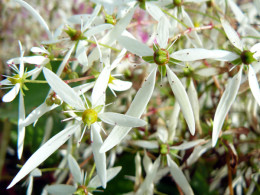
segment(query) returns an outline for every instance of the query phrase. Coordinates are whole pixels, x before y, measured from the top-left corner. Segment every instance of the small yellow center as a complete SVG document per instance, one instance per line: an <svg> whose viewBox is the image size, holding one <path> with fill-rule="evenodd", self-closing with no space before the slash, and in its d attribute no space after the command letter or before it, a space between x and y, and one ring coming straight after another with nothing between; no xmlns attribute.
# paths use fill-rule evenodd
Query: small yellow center
<svg viewBox="0 0 260 195"><path fill-rule="evenodd" d="M110 75L108 83L111 84L113 84L113 81L116 79L114 77Z"/></svg>
<svg viewBox="0 0 260 195"><path fill-rule="evenodd" d="M87 109L83 112L82 116L82 120L86 126L87 125L89 128L90 126L90 125L96 122L98 118L98 116L97 112L93 109Z"/></svg>

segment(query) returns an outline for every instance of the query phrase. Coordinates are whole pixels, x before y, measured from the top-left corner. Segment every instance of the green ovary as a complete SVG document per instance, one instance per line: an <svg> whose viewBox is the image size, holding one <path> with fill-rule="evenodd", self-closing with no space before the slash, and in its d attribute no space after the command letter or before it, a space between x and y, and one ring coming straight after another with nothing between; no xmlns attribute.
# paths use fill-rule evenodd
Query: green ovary
<svg viewBox="0 0 260 195"><path fill-rule="evenodd" d="M22 78L20 78L19 74L16 75L12 77L9 77L8 80L14 85L18 83L22 83Z"/></svg>
<svg viewBox="0 0 260 195"><path fill-rule="evenodd" d="M253 53L248 50L246 50L244 51L240 54L241 61L245 64L248 65L257 60L253 57L254 53Z"/></svg>
<svg viewBox="0 0 260 195"><path fill-rule="evenodd" d="M167 64L169 61L169 52L165 49L159 49L155 51L154 54L154 61L156 64L161 66Z"/></svg>
<svg viewBox="0 0 260 195"><path fill-rule="evenodd" d="M87 109L83 112L82 116L82 120L84 123L85 124L89 127L90 127L90 125L96 122L98 118L98 116L97 112L93 109Z"/></svg>

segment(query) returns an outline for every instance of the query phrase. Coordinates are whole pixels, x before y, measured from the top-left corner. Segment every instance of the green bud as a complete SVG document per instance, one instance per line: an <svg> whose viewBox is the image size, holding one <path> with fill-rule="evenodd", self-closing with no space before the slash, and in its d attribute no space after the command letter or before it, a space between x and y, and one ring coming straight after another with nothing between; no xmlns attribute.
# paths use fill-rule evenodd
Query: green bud
<svg viewBox="0 0 260 195"><path fill-rule="evenodd" d="M164 65L168 63L169 61L169 54L167 50L165 49L157 49L154 53L154 62L158 65Z"/></svg>
<svg viewBox="0 0 260 195"><path fill-rule="evenodd" d="M72 72L70 73L69 74L69 79L74 79L78 78L78 74L76 72Z"/></svg>
<svg viewBox="0 0 260 195"><path fill-rule="evenodd" d="M50 97L46 99L45 102L47 106L52 106L54 103L52 99L52 97L51 99Z"/></svg>
<svg viewBox="0 0 260 195"><path fill-rule="evenodd" d="M55 98L54 100L54 104L60 105L61 104L61 100L59 98Z"/></svg>
<svg viewBox="0 0 260 195"><path fill-rule="evenodd" d="M244 50L240 55L241 60L244 64L248 65L255 61L257 60L253 57L254 53L253 53L248 50Z"/></svg>

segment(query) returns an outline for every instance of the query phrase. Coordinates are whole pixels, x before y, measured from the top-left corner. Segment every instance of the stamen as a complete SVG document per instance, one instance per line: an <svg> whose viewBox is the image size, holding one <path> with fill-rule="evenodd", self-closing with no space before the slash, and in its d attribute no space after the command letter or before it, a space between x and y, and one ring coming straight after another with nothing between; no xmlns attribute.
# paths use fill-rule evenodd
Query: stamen
<svg viewBox="0 0 260 195"><path fill-rule="evenodd" d="M65 122L71 120L76 119L75 115L74 117L72 117L61 120L61 122Z"/></svg>
<svg viewBox="0 0 260 195"><path fill-rule="evenodd" d="M78 140L78 144L80 144L84 134L85 134L85 133L87 126L88 125L85 125L82 133L79 141Z"/></svg>
<svg viewBox="0 0 260 195"><path fill-rule="evenodd" d="M106 136L107 134L100 123L97 123L100 127L102 131Z"/></svg>

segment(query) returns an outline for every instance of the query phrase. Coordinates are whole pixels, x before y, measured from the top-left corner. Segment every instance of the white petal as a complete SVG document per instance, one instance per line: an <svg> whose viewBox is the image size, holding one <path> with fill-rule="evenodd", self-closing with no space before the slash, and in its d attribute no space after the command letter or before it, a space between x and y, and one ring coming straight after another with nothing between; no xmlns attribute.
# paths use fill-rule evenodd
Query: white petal
<svg viewBox="0 0 260 195"><path fill-rule="evenodd" d="M132 82L119 80L120 79L116 79L112 81L114 82L112 83L110 83L108 84L110 88L116 91L125 91L131 88L132 84Z"/></svg>
<svg viewBox="0 0 260 195"><path fill-rule="evenodd" d="M71 54L74 50L76 43L73 43L70 48L69 51L68 51L63 59L63 60L58 69L56 73L57 76L60 76L63 71L63 70L67 63L71 55Z"/></svg>
<svg viewBox="0 0 260 195"><path fill-rule="evenodd" d="M194 194L192 189L185 176L182 171L175 162L171 159L169 155L167 155L167 163L170 168L170 171L172 176L175 181L179 186L182 190L185 195L192 195Z"/></svg>
<svg viewBox="0 0 260 195"><path fill-rule="evenodd" d="M226 20L222 19L221 18L221 22L225 32L228 38L233 45L237 48L242 51L243 50L243 46L241 41L237 33L230 25Z"/></svg>
<svg viewBox="0 0 260 195"><path fill-rule="evenodd" d="M158 168L159 168L160 162L160 157L156 159L150 170L147 174L144 181L143 182L136 193L138 195L148 194L146 192L150 190L151 190L151 186L156 176Z"/></svg>
<svg viewBox="0 0 260 195"><path fill-rule="evenodd" d="M157 149L159 148L158 141L151 141L141 140L137 140L135 141L131 141L131 144L135 145L139 147L141 147L147 149Z"/></svg>
<svg viewBox="0 0 260 195"><path fill-rule="evenodd" d="M205 142L205 140L203 139L198 139L198 140L186 142L181 144L177 146L171 146L170 149L181 150L187 150L187 149L195 147L195 146L200 144L201 143Z"/></svg>
<svg viewBox="0 0 260 195"><path fill-rule="evenodd" d="M36 53L44 53L49 55L50 53L43 47L32 47L31 50L31 52Z"/></svg>
<svg viewBox="0 0 260 195"><path fill-rule="evenodd" d="M59 106L59 105L54 104L53 106L47 106L45 102L39 106L32 111L26 118L23 122L23 126L27 126L35 122L43 115L49 111L50 111Z"/></svg>
<svg viewBox="0 0 260 195"><path fill-rule="evenodd" d="M48 192L49 193L55 195L70 195L72 194L77 190L76 187L70 185L60 184L55 184L53 185L48 185L46 188L46 189Z"/></svg>
<svg viewBox="0 0 260 195"><path fill-rule="evenodd" d="M199 146L195 147L195 148L192 153L189 157L186 162L187 162L187 166L190 166L191 165L199 159L205 152L211 148L211 144L209 141L208 143L202 146Z"/></svg>
<svg viewBox="0 0 260 195"><path fill-rule="evenodd" d="M21 92L19 95L19 109L18 126L18 136L17 145L18 155L18 159L21 159L22 154L23 150L25 134L25 128L22 124L25 118L25 114L24 101L23 95Z"/></svg>
<svg viewBox="0 0 260 195"><path fill-rule="evenodd" d="M138 117L139 118L142 114L144 112L153 92L155 84L155 80L157 68L153 68L155 69L152 71L143 85L138 91L135 97L126 114L130 116ZM109 150L120 142L128 133L131 129L132 128L126 127L122 127L116 126L109 135L102 146L100 150L100 152L105 152Z"/></svg>
<svg viewBox="0 0 260 195"><path fill-rule="evenodd" d="M93 22L97 16L101 8L101 5L99 4L98 3L95 7L95 8L92 13L90 18L87 20L86 25L85 23L82 29L82 33L83 32L88 28L90 27L90 26Z"/></svg>
<svg viewBox="0 0 260 195"><path fill-rule="evenodd" d="M88 43L86 41L82 40L81 39L78 43L76 50L76 54L75 56L80 64L84 66L87 66L88 64L88 59L86 53L87 47L86 47Z"/></svg>
<svg viewBox="0 0 260 195"><path fill-rule="evenodd" d="M252 93L259 106L260 106L260 91L258 81L254 70L252 66L250 64L249 66L249 70L248 75L249 85Z"/></svg>
<svg viewBox="0 0 260 195"><path fill-rule="evenodd" d="M98 117L104 122L113 125L115 125L127 127L138 127L143 126L147 124L144 120L134 117L126 115L110 112L106 112L98 114Z"/></svg>
<svg viewBox="0 0 260 195"><path fill-rule="evenodd" d="M158 43L161 48L165 48L166 49L168 43L169 35L169 30L170 24L168 20L165 16L164 16L160 18L157 28L157 37L156 35L157 41Z"/></svg>
<svg viewBox="0 0 260 195"><path fill-rule="evenodd" d="M114 167L107 170L107 182L111 180L121 171L122 167L120 166L116 167ZM97 188L101 186L101 184L100 180L98 176L96 176L92 179L91 179L88 185L88 187L95 188Z"/></svg>
<svg viewBox="0 0 260 195"><path fill-rule="evenodd" d="M236 3L232 0L230 0L226 2L229 4L229 5L235 16L236 20L240 23L241 23L247 18L243 13Z"/></svg>
<svg viewBox="0 0 260 195"><path fill-rule="evenodd" d="M99 105L97 104L100 100L101 97L105 95L106 89L108 84L110 73L110 67L106 65L98 77L94 86L93 89L91 97L92 102L92 106L95 107Z"/></svg>
<svg viewBox="0 0 260 195"><path fill-rule="evenodd" d="M152 56L153 54L153 53L152 49L147 46L147 45L140 42L134 39L125 36L121 36L117 38L117 39L120 45L121 45L125 48L132 53L137 55L140 56Z"/></svg>
<svg viewBox="0 0 260 195"><path fill-rule="evenodd" d="M195 88L193 80L191 79L190 85L188 89L188 94L189 100L190 100L194 115L196 126L196 127L199 131L201 133L202 131L200 123L200 107L198 97L197 90Z"/></svg>
<svg viewBox="0 0 260 195"><path fill-rule="evenodd" d="M254 53L253 57L256 59L260 58L260 43L258 43L254 45L250 48L250 51Z"/></svg>
<svg viewBox="0 0 260 195"><path fill-rule="evenodd" d="M165 15L159 7L154 4L149 2L145 2L146 10L153 18L159 22L160 18L163 16L165 17Z"/></svg>
<svg viewBox="0 0 260 195"><path fill-rule="evenodd" d="M105 153L101 153L99 152L100 148L103 143L102 139L98 131L98 128L100 128L97 124L93 124L92 126L91 124L91 134L93 138L92 143L91 145L94 157L94 161L95 159L97 173L101 182L103 188L105 189L106 187L107 178L106 161L106 157Z"/></svg>
<svg viewBox="0 0 260 195"><path fill-rule="evenodd" d="M123 58L125 55L125 53L128 51L126 49L122 49L122 50L118 55L111 65L111 70L115 69L119 64L119 63Z"/></svg>
<svg viewBox="0 0 260 195"><path fill-rule="evenodd" d="M185 49L175 52L170 56L173 57L175 59L182 61L192 61L206 59L212 59L220 61L232 61L240 57L236 54L228 51L222 50L209 50L201 48L192 48L190 49Z"/></svg>
<svg viewBox="0 0 260 195"><path fill-rule="evenodd" d="M105 31L106 30L108 30L114 27L112 24L100 24L102 25L95 26L89 29L85 34L85 36L90 37L94 35Z"/></svg>
<svg viewBox="0 0 260 195"><path fill-rule="evenodd" d="M220 132L226 116L231 106L235 99L241 82L242 72L242 68L240 68L240 70L229 82L223 94L217 107L216 112L214 118L213 126L212 141L212 147L214 147L216 145L218 138Z"/></svg>
<svg viewBox="0 0 260 195"><path fill-rule="evenodd" d="M14 100L18 93L20 89L20 85L18 82L9 92L2 97L2 101L5 102L10 102Z"/></svg>
<svg viewBox="0 0 260 195"><path fill-rule="evenodd" d="M195 123L193 111L187 94L181 82L178 78L168 66L166 66L167 72L167 77L172 90L179 104L182 111L184 117L188 125L190 131L193 136L195 133Z"/></svg>
<svg viewBox="0 0 260 195"><path fill-rule="evenodd" d="M8 189L12 187L29 173L44 161L62 145L78 130L80 126L80 124L75 124L77 125L70 126L66 128L59 133L57 134L53 137L35 152L26 162L7 188Z"/></svg>
<svg viewBox="0 0 260 195"><path fill-rule="evenodd" d="M81 99L72 88L68 85L62 80L54 73L48 69L47 68L43 68L43 72L46 79L48 83L51 87L57 94L61 99L71 106L75 108L80 110L84 110L85 108L84 104Z"/></svg>
<svg viewBox="0 0 260 195"><path fill-rule="evenodd" d="M19 0L13 0L18 3L29 11L32 15L43 27L47 33L49 38L53 37L52 36L51 32L50 31L48 26L44 20L36 10L27 3L25 1Z"/></svg>
<svg viewBox="0 0 260 195"><path fill-rule="evenodd" d="M79 166L77 162L71 154L69 154L68 159L68 161L69 167L75 181L80 184L83 182L83 176Z"/></svg>
<svg viewBox="0 0 260 195"><path fill-rule="evenodd" d="M30 56L28 57L24 57L22 58L24 62L24 63L35 64L39 65L46 64L49 62L49 59L43 56ZM12 64L12 63L16 64L20 64L21 62L21 57L16 57L18 58L13 58L7 61L7 64Z"/></svg>

